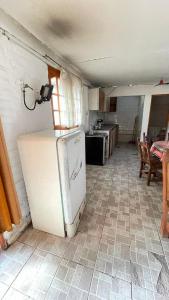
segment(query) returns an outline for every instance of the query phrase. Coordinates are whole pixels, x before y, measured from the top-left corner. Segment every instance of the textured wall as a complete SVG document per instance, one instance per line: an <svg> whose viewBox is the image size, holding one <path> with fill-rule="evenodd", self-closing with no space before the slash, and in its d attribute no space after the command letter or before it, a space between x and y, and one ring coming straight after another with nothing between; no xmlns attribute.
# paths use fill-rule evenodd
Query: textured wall
<svg viewBox="0 0 169 300"><path fill-rule="evenodd" d="M118 97L117 100L117 111L113 113L106 113L105 120L105 122L112 122L112 123L117 121L117 122L119 125L120 129L132 131L133 129L134 122L135 118L138 113L138 108L140 97L135 96L137 97L131 96L133 97Z"/></svg>
<svg viewBox="0 0 169 300"><path fill-rule="evenodd" d="M10 243L13 240L25 226L30 219L30 214L22 173L17 144L17 137L21 134L45 129L53 127L51 108L51 104L48 102L36 107L35 111L31 112L26 109L23 103L22 86L24 81L33 87L35 94L27 90L27 101L30 106L34 100L38 96L41 85L48 81L48 76L47 65L41 61L41 60L7 39L0 34L0 116L2 120L8 151L16 188L22 212L22 221L19 226L15 226L13 232L4 234ZM25 43L38 51L43 55L47 54L54 59L69 71L74 73L81 77L83 83L88 84L88 81L84 80L78 70L72 66L68 65L65 61L45 45L43 44L37 39L20 24L0 9L0 18L2 27L19 38ZM88 121L87 89L85 89L85 106L84 122Z"/></svg>
<svg viewBox="0 0 169 300"><path fill-rule="evenodd" d="M29 210L23 177L21 167L17 145L17 139L20 134L41 130L47 128L52 128L52 122L51 105L49 102L37 107L35 111L31 112L26 109L23 103L22 84L24 82L29 84L34 88L35 92L29 92L27 95L27 102L31 105L38 93L42 84L48 82L47 66L37 58L5 38L0 35L0 115L2 122L10 160L12 171L21 209L23 219L22 220L23 227L29 219ZM21 226L16 229L20 230Z"/></svg>

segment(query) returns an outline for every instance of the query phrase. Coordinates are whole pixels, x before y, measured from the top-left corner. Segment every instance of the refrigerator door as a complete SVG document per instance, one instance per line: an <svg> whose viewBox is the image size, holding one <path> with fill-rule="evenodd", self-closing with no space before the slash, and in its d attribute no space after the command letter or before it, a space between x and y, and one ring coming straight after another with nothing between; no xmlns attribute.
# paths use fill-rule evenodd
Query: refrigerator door
<svg viewBox="0 0 169 300"><path fill-rule="evenodd" d="M59 160L61 181L62 193L62 197L64 212L65 224L72 224L83 200L84 200L86 192L86 174L85 151L85 137L84 132L78 130L77 132L67 136L61 138L58 142L58 154Z"/></svg>
<svg viewBox="0 0 169 300"><path fill-rule="evenodd" d="M56 139L52 132L48 133L44 131L25 135L19 137L18 142L19 149L24 179L26 187L32 220L34 228L53 234L64 237L65 235L63 211L61 194L59 173L56 149Z"/></svg>

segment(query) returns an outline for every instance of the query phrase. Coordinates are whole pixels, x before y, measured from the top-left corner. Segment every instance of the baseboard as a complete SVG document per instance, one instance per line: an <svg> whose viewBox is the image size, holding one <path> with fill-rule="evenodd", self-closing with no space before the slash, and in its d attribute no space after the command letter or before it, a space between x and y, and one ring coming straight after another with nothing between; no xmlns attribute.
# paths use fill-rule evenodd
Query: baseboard
<svg viewBox="0 0 169 300"><path fill-rule="evenodd" d="M5 232L3 235L3 236L7 243L9 245L16 241L18 238L29 224L31 223L31 216L29 215L27 216L26 216L22 219L20 224L18 225L13 225L13 230L10 232Z"/></svg>

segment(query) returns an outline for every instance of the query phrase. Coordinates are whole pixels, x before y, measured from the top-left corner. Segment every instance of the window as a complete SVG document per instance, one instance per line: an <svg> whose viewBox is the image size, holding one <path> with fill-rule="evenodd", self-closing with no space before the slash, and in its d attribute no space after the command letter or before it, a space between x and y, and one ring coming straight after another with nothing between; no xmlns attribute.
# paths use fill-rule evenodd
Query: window
<svg viewBox="0 0 169 300"><path fill-rule="evenodd" d="M81 80L63 70L61 72L49 66L48 69L49 75L49 79L50 83L54 86L52 98L52 105L54 125L54 129L68 129L72 128L77 127L81 124L81 97L82 89Z"/></svg>
<svg viewBox="0 0 169 300"><path fill-rule="evenodd" d="M48 66L48 70L49 82L54 86L53 90L52 101L52 111L53 115L54 127L55 129L59 129L61 128L61 124L60 109L61 111L59 92L59 83L58 83L60 75L60 71L50 66Z"/></svg>

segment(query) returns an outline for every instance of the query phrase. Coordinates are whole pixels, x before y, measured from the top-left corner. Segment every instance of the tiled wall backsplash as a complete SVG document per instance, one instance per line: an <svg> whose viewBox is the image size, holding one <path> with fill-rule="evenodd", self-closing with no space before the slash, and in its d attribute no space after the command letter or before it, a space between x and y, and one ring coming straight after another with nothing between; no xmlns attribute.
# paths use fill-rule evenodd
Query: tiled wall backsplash
<svg viewBox="0 0 169 300"><path fill-rule="evenodd" d="M89 124L95 124L98 118L102 118L103 119L105 123L118 123L121 130L125 129L129 131L130 133L133 129L134 122L136 115L140 114L139 113L139 109L140 97L136 96L131 96L133 97L118 97L117 100L117 112L100 113L96 111L90 111L89 114ZM142 111L142 106L141 109Z"/></svg>
<svg viewBox="0 0 169 300"><path fill-rule="evenodd" d="M101 113L97 111L89 111L89 127L91 125L95 125L96 124L96 120L99 119L103 119L104 121L104 118L105 114L103 113Z"/></svg>

